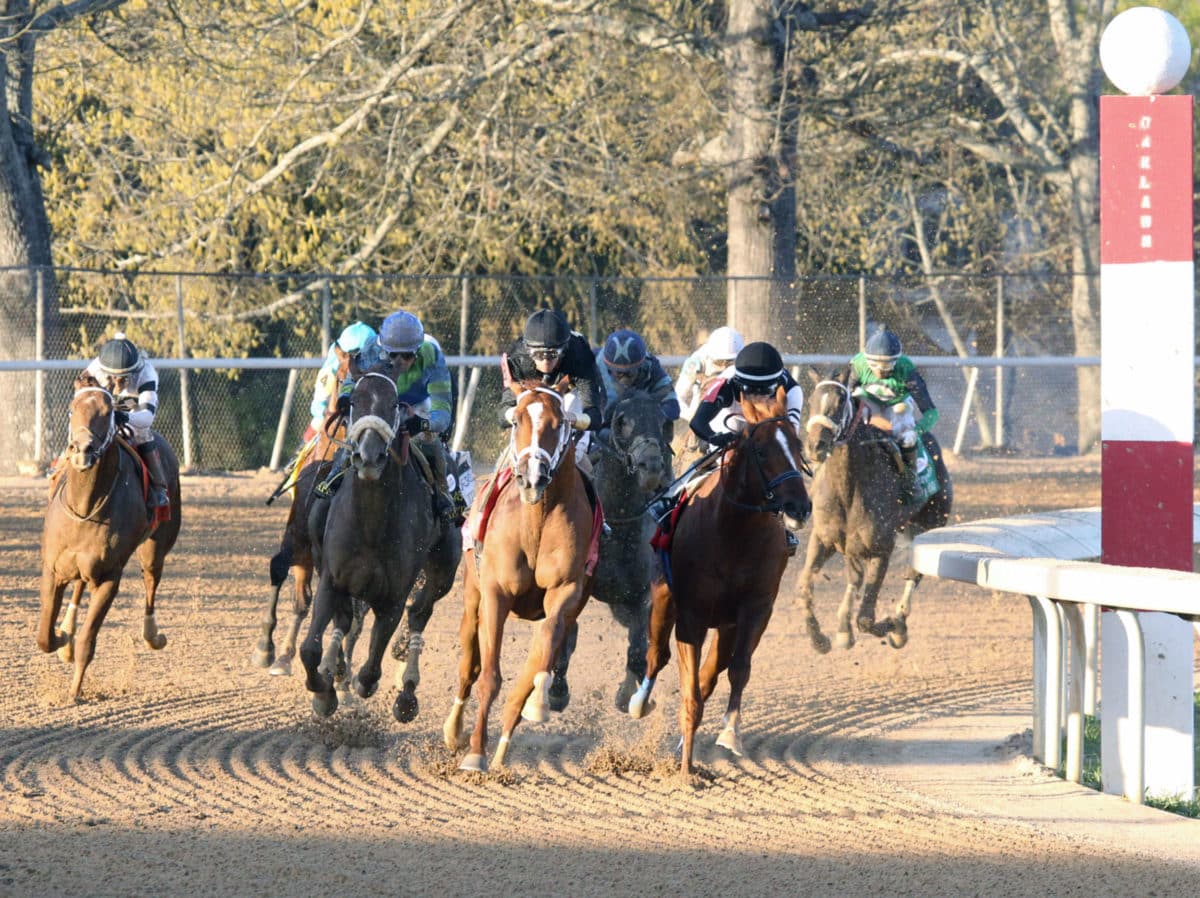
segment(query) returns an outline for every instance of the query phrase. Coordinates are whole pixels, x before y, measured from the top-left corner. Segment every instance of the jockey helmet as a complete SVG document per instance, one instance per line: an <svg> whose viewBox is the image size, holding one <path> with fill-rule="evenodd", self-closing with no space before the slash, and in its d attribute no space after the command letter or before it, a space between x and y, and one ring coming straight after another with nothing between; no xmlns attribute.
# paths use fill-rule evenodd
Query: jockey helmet
<svg viewBox="0 0 1200 898"><path fill-rule="evenodd" d="M744 392L755 394L764 394L773 390L780 382L784 372L782 358L779 352L767 342L755 342L746 345L736 356L732 381Z"/></svg>
<svg viewBox="0 0 1200 898"><path fill-rule="evenodd" d="M869 365L878 369L882 375L890 374L902 352L902 347L900 339L884 325L868 338L864 347L866 359Z"/></svg>
<svg viewBox="0 0 1200 898"><path fill-rule="evenodd" d="M571 338L571 329L561 314L551 309L540 309L528 318L524 327L523 338L526 345L529 349L542 348L556 349L563 347Z"/></svg>
<svg viewBox="0 0 1200 898"><path fill-rule="evenodd" d="M712 331L705 344L705 354L711 359L729 361L734 360L745 345L743 336L733 328L726 326L721 326Z"/></svg>
<svg viewBox="0 0 1200 898"><path fill-rule="evenodd" d="M133 374L140 370L144 364L144 358L133 342L126 338L125 333L117 332L114 337L103 344L99 353L99 361L100 367L104 374L111 377L121 377Z"/></svg>
<svg viewBox="0 0 1200 898"><path fill-rule="evenodd" d="M344 352L351 355L361 352L372 341L376 339L376 331L368 325L360 321L356 322L346 327L341 333L336 342L339 348Z"/></svg>
<svg viewBox="0 0 1200 898"><path fill-rule="evenodd" d="M405 311L397 311L386 317L381 326L379 337L379 344L382 351L389 354L406 353L415 353L424 341L425 333L422 323L415 315Z"/></svg>
<svg viewBox="0 0 1200 898"><path fill-rule="evenodd" d="M622 329L611 334L605 342L603 350L603 361L610 370L626 372L635 370L645 361L647 354L646 346L642 337L632 330Z"/></svg>

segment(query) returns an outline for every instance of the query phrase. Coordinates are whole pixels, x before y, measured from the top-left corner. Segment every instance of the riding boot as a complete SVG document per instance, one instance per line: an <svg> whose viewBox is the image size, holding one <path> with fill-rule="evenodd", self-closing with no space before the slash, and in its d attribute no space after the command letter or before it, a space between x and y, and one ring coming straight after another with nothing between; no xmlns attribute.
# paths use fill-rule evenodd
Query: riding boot
<svg viewBox="0 0 1200 898"><path fill-rule="evenodd" d="M335 453L328 473L324 480L317 484L314 490L317 495L328 499L336 490L342 477L349 451L344 448L339 448Z"/></svg>
<svg viewBox="0 0 1200 898"><path fill-rule="evenodd" d="M430 464L433 482L433 510L435 517L449 521L453 521L455 517L455 504L447 490L447 464L445 454L440 443L435 441L431 441L418 446Z"/></svg>
<svg viewBox="0 0 1200 898"><path fill-rule="evenodd" d="M907 472L914 477L916 475L919 450L918 446L915 442L912 446L901 446L901 453Z"/></svg>
<svg viewBox="0 0 1200 898"><path fill-rule="evenodd" d="M137 447L140 455L145 464L150 477L151 497L149 504L153 507L167 507L169 503L166 478L162 465L161 455L156 444L151 442Z"/></svg>

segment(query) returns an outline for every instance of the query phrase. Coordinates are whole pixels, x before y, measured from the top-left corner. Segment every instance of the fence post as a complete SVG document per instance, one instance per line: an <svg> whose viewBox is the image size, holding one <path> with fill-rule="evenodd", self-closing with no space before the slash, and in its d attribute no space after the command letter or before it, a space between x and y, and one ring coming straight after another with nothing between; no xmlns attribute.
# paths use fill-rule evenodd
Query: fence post
<svg viewBox="0 0 1200 898"><path fill-rule="evenodd" d="M322 341L318 351L323 356L328 350L333 341L332 335L331 310L331 289L330 284L327 279L322 287L321 312L321 337Z"/></svg>
<svg viewBox="0 0 1200 898"><path fill-rule="evenodd" d="M858 346L856 351L862 351L865 347L867 320L866 289L865 288L865 276L860 274L858 281Z"/></svg>
<svg viewBox="0 0 1200 898"><path fill-rule="evenodd" d="M461 279L461 293L458 350L460 357L465 357L467 353L467 337L469 322L469 309L471 294L469 277L465 273ZM455 418L456 422L460 420L463 412L467 373L465 365L459 365L457 372L457 407L455 411ZM458 427L456 423L456 432Z"/></svg>
<svg viewBox="0 0 1200 898"><path fill-rule="evenodd" d="M180 367L180 404L184 470L193 469L193 460L190 403L190 373L188 369ZM187 356L184 321L183 288L182 275L177 274L175 278L176 286L177 340L177 356L182 362Z"/></svg>
<svg viewBox="0 0 1200 898"><path fill-rule="evenodd" d="M597 323L598 311L597 281L593 278L589 282L588 336L589 346L596 347L598 339Z"/></svg>
<svg viewBox="0 0 1200 898"><path fill-rule="evenodd" d="M45 372L39 367L35 372L35 406L33 463L40 470L44 460L45 416ZM45 360L45 311L44 268L38 267L35 273L35 357L38 362Z"/></svg>
<svg viewBox="0 0 1200 898"><path fill-rule="evenodd" d="M289 421L291 407L293 403L299 373L298 369L292 368L289 373L284 399L280 414L270 462L270 471L279 471L284 441Z"/></svg>
<svg viewBox="0 0 1200 898"><path fill-rule="evenodd" d="M1004 397L1004 366L997 366L995 370L995 444L997 448L1002 448L1005 444ZM1004 354L1005 304L1003 275L997 275L995 358L1002 358Z"/></svg>

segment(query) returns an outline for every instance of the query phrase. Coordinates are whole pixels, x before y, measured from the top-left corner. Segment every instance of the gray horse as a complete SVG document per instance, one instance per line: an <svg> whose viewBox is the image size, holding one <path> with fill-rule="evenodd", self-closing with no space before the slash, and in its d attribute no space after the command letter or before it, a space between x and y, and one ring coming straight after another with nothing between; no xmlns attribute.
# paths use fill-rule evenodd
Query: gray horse
<svg viewBox="0 0 1200 898"><path fill-rule="evenodd" d="M353 678L353 688L362 699L374 694L381 676L381 659L405 609L406 600L422 569L426 580L412 605L425 607L450 591L461 556L461 532L447 521L434 519L430 488L415 459L418 449L409 445L404 426L412 411L398 400L396 385L388 374L370 370L358 379L351 397L347 439L352 449L353 471L329 502L316 502L309 519L316 565L320 575L309 631L300 649L314 711L325 717L338 707L333 682L343 654L343 643L353 621L355 598L369 606L374 616L367 659ZM417 717L418 654L410 647L407 667L398 676L399 693L393 708L394 717L404 723ZM323 633L332 620L335 630L323 649Z"/></svg>
<svg viewBox="0 0 1200 898"><path fill-rule="evenodd" d="M816 383L809 400L805 450L816 470L809 490L813 505L812 524L804 569L800 575L798 604L803 608L812 645L820 654L830 651L830 640L822 633L813 609L813 579L834 552L843 554L846 564L846 587L838 613L837 645L848 649L855 642L850 620L855 597L862 593L856 623L860 632L887 637L892 646L899 649L907 643L907 615L921 575L909 562L903 594L891 619L876 621L876 604L893 551L898 545L911 557L912 538L922 532L946 525L952 505L952 485L938 445L930 433L922 436L938 477L939 490L924 501L913 502L905 489L900 452L889 435L863 422L858 403L847 387L849 369L841 369L825 380L813 372Z"/></svg>
<svg viewBox="0 0 1200 898"><path fill-rule="evenodd" d="M670 439L659 401L643 390L633 390L616 404L609 431L597 440L593 454L596 489L610 530L601 537L599 562L592 583L591 596L608 605L615 619L627 630L626 676L616 692L615 705L626 712L630 698L645 675L649 608L649 592L655 561L649 542L655 525L647 506L671 480ZM550 707L559 712L570 702L566 671L576 644L577 626L573 624L567 634L553 673L550 689Z"/></svg>

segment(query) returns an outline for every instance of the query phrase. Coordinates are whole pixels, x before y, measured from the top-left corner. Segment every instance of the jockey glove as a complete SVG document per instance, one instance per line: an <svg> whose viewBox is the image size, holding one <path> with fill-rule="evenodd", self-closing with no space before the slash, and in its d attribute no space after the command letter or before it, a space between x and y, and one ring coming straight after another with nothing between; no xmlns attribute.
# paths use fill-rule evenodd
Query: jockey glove
<svg viewBox="0 0 1200 898"><path fill-rule="evenodd" d="M708 443L715 448L724 448L736 441L737 435L727 431L719 431L713 433L713 435L707 439Z"/></svg>
<svg viewBox="0 0 1200 898"><path fill-rule="evenodd" d="M417 415L412 415L405 423L405 428L410 435L415 435L429 430L429 420Z"/></svg>

